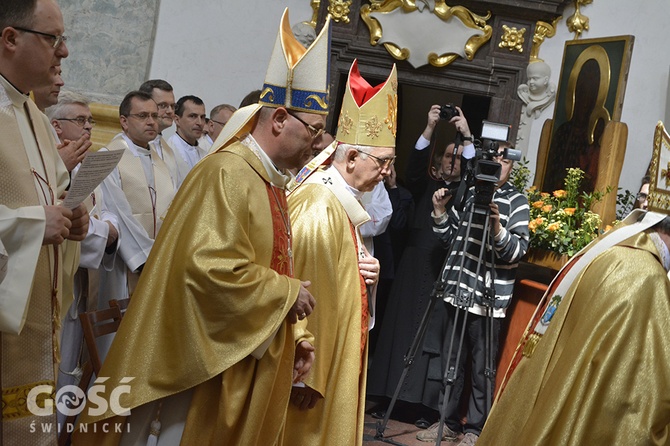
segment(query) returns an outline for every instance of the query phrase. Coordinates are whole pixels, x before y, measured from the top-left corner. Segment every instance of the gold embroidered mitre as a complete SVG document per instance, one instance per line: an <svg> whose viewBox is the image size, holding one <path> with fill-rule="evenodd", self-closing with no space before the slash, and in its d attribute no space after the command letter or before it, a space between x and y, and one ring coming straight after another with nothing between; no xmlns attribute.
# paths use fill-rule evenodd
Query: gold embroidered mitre
<svg viewBox="0 0 670 446"><path fill-rule="evenodd" d="M651 180L649 187L648 206L647 210L670 215L670 136L660 120L656 126L654 137L654 146L649 175Z"/></svg>
<svg viewBox="0 0 670 446"><path fill-rule="evenodd" d="M380 147L395 147L397 124L397 73L395 63L390 74L383 84L373 87L360 75L357 60L354 60L350 70L338 123L336 140L342 143Z"/></svg>
<svg viewBox="0 0 670 446"><path fill-rule="evenodd" d="M330 59L330 17L328 17L320 33L307 49L297 40L293 33L289 22L288 9L285 9L281 19L280 26L261 91L259 103L238 109L231 117L215 141L209 152L218 151L252 130L255 116L262 107L284 107L298 111L323 115L328 115Z"/></svg>

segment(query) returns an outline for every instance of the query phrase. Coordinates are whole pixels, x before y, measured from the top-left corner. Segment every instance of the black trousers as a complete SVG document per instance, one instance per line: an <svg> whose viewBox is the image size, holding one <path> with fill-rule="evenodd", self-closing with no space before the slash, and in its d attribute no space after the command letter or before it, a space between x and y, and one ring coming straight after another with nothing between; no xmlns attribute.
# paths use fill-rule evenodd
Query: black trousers
<svg viewBox="0 0 670 446"><path fill-rule="evenodd" d="M458 309L449 303L443 302L447 316L443 320L443 341L441 357L443 376L447 365L457 367L457 375L451 390L445 413L445 424L451 429L457 432L471 432L477 435L481 433L488 414L486 404L486 390L489 385L492 399L495 386L495 377L488 379L485 374L487 353L486 348L486 325L488 318L474 314ZM461 406L460 402L464 387L465 379L465 366L467 358L471 358L471 389L467 412L467 423L462 427L459 411ZM493 361L492 368L496 368L499 346L499 336L502 318L492 318L492 355ZM460 361L456 364L459 342L464 321L465 325ZM453 345L451 349L451 360L447 360L453 333ZM455 333L453 329L455 316L458 311L458 317ZM440 393L440 402L444 401L445 389Z"/></svg>

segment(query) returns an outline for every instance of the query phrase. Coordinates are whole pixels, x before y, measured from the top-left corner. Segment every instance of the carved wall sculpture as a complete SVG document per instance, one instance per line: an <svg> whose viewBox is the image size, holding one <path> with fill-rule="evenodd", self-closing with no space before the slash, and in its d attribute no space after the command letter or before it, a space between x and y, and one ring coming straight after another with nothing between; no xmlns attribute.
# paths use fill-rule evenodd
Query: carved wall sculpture
<svg viewBox="0 0 670 446"><path fill-rule="evenodd" d="M541 2L530 0L461 1L456 5L447 5L444 0L382 0L338 2L320 1L317 28L321 27L326 17L337 6L336 13L342 14L345 10L343 3L349 8L348 23L340 14L332 27L331 95L341 96L349 68L354 58L358 58L360 71L365 77L381 79L398 58L398 78L401 95L403 86L414 86L456 93L464 96L485 98L490 103L485 119L511 125L513 129L510 138L516 138L516 130L523 103L517 94L517 88L525 79L525 73L531 52L537 22L550 23L558 18L570 0L549 0ZM459 28L467 30L454 48L442 49L439 45L440 33L423 33L425 43L416 50L411 46L386 41L383 35L404 35L408 32L421 33L409 18L422 16L418 23L430 20L439 28L450 35L456 33L452 29L454 22ZM399 110L399 134L402 130L403 110ZM401 20L387 22L387 18L396 14ZM330 115L328 126L332 129L336 118ZM334 111L339 109L339 103L332 101ZM407 48L410 52L405 56L402 48ZM373 20L379 24L379 34ZM390 12L383 19L385 10ZM418 110L407 113L414 115Z"/></svg>

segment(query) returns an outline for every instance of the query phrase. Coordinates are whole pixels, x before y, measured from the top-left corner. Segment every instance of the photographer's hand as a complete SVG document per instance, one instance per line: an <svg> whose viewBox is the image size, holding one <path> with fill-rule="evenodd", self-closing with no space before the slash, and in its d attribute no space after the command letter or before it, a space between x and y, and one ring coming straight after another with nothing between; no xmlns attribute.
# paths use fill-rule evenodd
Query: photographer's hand
<svg viewBox="0 0 670 446"><path fill-rule="evenodd" d="M440 119L439 115L441 106L436 104L437 105L432 105L428 113L427 125L425 129L422 134L425 139L430 140L432 136L434 130L436 126Z"/></svg>
<svg viewBox="0 0 670 446"><path fill-rule="evenodd" d="M443 215L446 211L446 205L451 197L452 193L449 189L445 188L439 188L433 195L432 200L434 208L434 212L435 216Z"/></svg>
<svg viewBox="0 0 670 446"><path fill-rule="evenodd" d="M497 204L491 201L490 206L491 213L490 214L490 223L492 227L492 232L494 236L498 235L501 229L499 209Z"/></svg>
<svg viewBox="0 0 670 446"><path fill-rule="evenodd" d="M458 115L453 117L449 122L453 124L456 128L456 130L462 134L464 138L469 138L473 136L471 132L466 118L465 117L461 108L457 106L455 106L459 113Z"/></svg>

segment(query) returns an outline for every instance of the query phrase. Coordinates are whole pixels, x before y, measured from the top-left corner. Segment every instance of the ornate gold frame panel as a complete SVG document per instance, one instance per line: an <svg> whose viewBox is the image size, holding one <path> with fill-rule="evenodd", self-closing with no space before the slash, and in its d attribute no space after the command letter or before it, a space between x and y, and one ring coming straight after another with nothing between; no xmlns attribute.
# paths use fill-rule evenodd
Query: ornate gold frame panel
<svg viewBox="0 0 670 446"><path fill-rule="evenodd" d="M582 187L587 193L597 189L597 185L610 185L616 190L620 168L609 169L613 176L602 178L602 160L606 157L608 163L614 158L621 159L624 153L603 153L611 148L606 146L610 141L606 131L610 123L620 121L634 39L632 35L603 38L566 41L565 46L552 123L549 136L545 140L546 145L539 148L535 183L544 190L553 190L561 188L568 167L579 167L587 174ZM622 147L615 145L611 147L616 151L625 152L625 138ZM621 130L617 130L615 140L622 136Z"/></svg>
<svg viewBox="0 0 670 446"><path fill-rule="evenodd" d="M648 206L649 210L666 214L670 214L670 136L660 120L655 129L652 160L649 173L651 179L649 191Z"/></svg>
<svg viewBox="0 0 670 446"><path fill-rule="evenodd" d="M399 60L408 60L413 66L418 67L428 63L437 67L444 67L460 57L464 57L468 60L472 60L481 46L491 39L492 27L486 23L491 17L490 11L486 16L480 16L461 6L450 7L442 0L435 1L435 8L431 11L424 11L428 6L417 7L415 0L384 0L374 1L369 5L362 6L360 10L361 18L368 27L370 34L370 44L374 46L381 42L388 52L395 58ZM420 29L408 19L402 21L404 29L393 29L396 41L383 41L383 29L379 19L372 16L374 14L406 14L416 12L415 16L422 14L429 14L437 16L443 23L439 24L441 35L432 35L429 43L424 41L423 48L411 48L404 38ZM473 31L462 40L446 37L457 34L463 37L465 28ZM433 45L434 50L425 50L426 43ZM410 51L423 51L418 57ZM462 46L454 47L453 41L462 44ZM419 59L426 53L426 60ZM449 42L449 46L443 42Z"/></svg>

